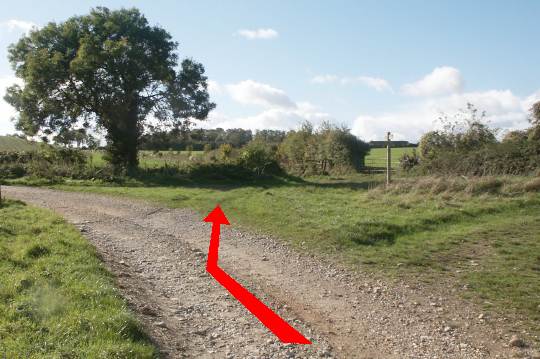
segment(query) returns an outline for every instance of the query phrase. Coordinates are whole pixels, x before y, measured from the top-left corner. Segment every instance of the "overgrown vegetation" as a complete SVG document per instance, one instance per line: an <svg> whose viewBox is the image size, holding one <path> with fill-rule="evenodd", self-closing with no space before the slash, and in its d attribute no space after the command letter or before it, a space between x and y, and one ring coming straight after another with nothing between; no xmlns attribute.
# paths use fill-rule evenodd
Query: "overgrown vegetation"
<svg viewBox="0 0 540 359"><path fill-rule="evenodd" d="M89 168L87 166L87 157L83 152L66 148L58 148L50 146L33 151L20 152L16 151L0 152L0 179L5 178L16 178L26 176L31 176L53 180L59 178L90 178Z"/></svg>
<svg viewBox="0 0 540 359"><path fill-rule="evenodd" d="M148 358L157 357L157 351L142 331L140 326L113 285L112 279L98 259L94 250L80 235L78 231L63 220L47 211L26 206L19 202L4 200L0 208L0 356L10 358L18 357L31 358L58 358L81 357L104 358Z"/></svg>
<svg viewBox="0 0 540 359"><path fill-rule="evenodd" d="M466 112L459 113L454 121L450 120L446 117L442 118L445 125L442 130L429 132L422 136L419 145L419 158L415 159L419 166L412 166L411 158L403 158L403 168L408 169L414 168L419 173L455 175L471 175L475 176L535 173L540 167L540 129L539 118L540 114L533 109L540 107L537 103L532 110L531 122L533 126L526 130L509 132L501 141L497 141L497 130L491 128L484 123L485 113L480 113L473 105L469 104Z"/></svg>
<svg viewBox="0 0 540 359"><path fill-rule="evenodd" d="M305 176L307 175L342 174L358 171L364 164L364 158L370 147L350 133L348 129L332 125L324 122L321 127L316 129L310 123L306 123L298 130L288 132L283 141L278 148L278 160L281 167L289 173Z"/></svg>

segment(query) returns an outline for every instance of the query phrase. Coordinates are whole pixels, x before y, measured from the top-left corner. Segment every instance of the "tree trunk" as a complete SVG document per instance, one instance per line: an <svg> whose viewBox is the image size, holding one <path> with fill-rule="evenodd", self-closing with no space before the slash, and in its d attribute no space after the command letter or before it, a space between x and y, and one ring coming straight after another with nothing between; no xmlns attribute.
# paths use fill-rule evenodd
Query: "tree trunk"
<svg viewBox="0 0 540 359"><path fill-rule="evenodd" d="M138 153L139 141L141 133L138 118L137 106L133 105L129 108L108 121L107 136L107 150L110 162L117 168L123 168L130 170L137 168L138 164Z"/></svg>

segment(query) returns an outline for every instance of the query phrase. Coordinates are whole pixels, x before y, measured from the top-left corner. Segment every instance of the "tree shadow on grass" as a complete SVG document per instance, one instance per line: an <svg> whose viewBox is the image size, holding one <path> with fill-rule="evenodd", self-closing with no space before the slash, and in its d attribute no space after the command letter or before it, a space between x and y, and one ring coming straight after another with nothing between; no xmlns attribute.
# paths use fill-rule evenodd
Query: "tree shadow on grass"
<svg viewBox="0 0 540 359"><path fill-rule="evenodd" d="M18 200L8 199L2 198L2 200L0 203L0 209L11 208L9 207L18 206L26 206L26 203L22 201Z"/></svg>
<svg viewBox="0 0 540 359"><path fill-rule="evenodd" d="M393 245L397 237L409 231L410 229L406 227L381 221L369 220L364 220L351 224L347 224L340 227L338 231L341 232L340 237L349 242L351 242L357 245L369 246L378 245Z"/></svg>
<svg viewBox="0 0 540 359"><path fill-rule="evenodd" d="M5 228L4 228L0 226L0 235L4 234L7 235L15 235L15 234L12 230Z"/></svg>
<svg viewBox="0 0 540 359"><path fill-rule="evenodd" d="M280 187L307 187L362 190L373 188L382 182L369 178L354 180L343 178L320 177L316 179L308 179L287 174L283 172L274 170L271 174L256 175L254 172L237 165L221 164L198 166L187 171L180 171L175 168L165 168L140 169L125 178L121 178L115 184L130 187L186 187L212 189L225 191L245 187L257 187L263 189L268 189Z"/></svg>

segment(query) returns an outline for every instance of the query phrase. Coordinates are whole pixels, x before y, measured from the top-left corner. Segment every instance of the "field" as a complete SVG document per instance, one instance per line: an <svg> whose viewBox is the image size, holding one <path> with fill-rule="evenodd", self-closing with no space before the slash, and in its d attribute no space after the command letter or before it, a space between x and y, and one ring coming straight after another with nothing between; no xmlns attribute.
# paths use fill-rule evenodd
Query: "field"
<svg viewBox="0 0 540 359"><path fill-rule="evenodd" d="M0 136L0 151L25 151L34 150L39 148L39 144L34 142L27 141L27 140L12 136Z"/></svg>
<svg viewBox="0 0 540 359"><path fill-rule="evenodd" d="M156 151L158 152L150 151L139 151L139 166L142 168L155 168L162 167L166 165L173 166L179 166L186 163L192 159L200 158L204 155L204 151ZM88 151L90 158L90 163L95 166L99 167L105 165L106 163L103 157L103 151Z"/></svg>
<svg viewBox="0 0 540 359"><path fill-rule="evenodd" d="M386 167L386 160L387 152L386 148L372 148L366 157L365 162L366 166L371 167ZM404 153L412 154L412 153L415 148L409 147L398 147L391 149L391 159L392 167L395 168L399 165L399 160Z"/></svg>
<svg viewBox="0 0 540 359"><path fill-rule="evenodd" d="M0 357L51 358L85 357L102 358L125 358L129 357L150 358L155 356L156 351L145 335L115 288L111 277L98 259L94 250L81 236L78 231L63 220L47 211L27 206L19 202L7 201L0 208Z"/></svg>
<svg viewBox="0 0 540 359"><path fill-rule="evenodd" d="M540 302L540 243L537 239L540 227L540 180L532 178L483 179L475 181L459 180L447 183L439 179L429 179L401 188L399 183L394 190L370 189L379 178L359 175L351 178L299 181L271 180L247 184L200 183L187 186L155 186L145 187L143 183L132 183L128 186L110 186L79 182L56 187L67 190L84 191L133 197L157 202L170 207L186 207L198 209L202 215L220 203L234 225L280 236L296 247L316 254L330 256L354 268L362 268L392 277L445 285L457 288L468 287L462 294L494 310L534 321L540 320L538 309Z"/></svg>

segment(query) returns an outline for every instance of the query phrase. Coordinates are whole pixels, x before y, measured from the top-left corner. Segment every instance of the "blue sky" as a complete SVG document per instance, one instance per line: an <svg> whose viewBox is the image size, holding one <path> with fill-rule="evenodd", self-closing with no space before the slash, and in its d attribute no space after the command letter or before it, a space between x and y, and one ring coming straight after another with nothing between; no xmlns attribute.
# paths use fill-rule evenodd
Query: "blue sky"
<svg viewBox="0 0 540 359"><path fill-rule="evenodd" d="M380 139L386 131L393 131L397 139L417 140L420 135L432 128L440 112L452 114L470 102L487 111L491 124L504 130L527 127L527 110L533 102L540 99L540 50L539 1L291 1L68 1L29 2L19 0L5 7L0 15L0 92L16 80L6 58L6 48L33 25L40 26L52 20L61 21L75 14L83 14L95 6L139 8L152 24L158 24L168 30L179 43L180 56L194 58L204 64L211 83L211 94L218 107L201 126L210 127L278 128L285 129L294 128L306 120L316 123L326 120L349 126L353 133L364 139ZM14 132L9 119L15 113L6 103L0 100L0 134Z"/></svg>

